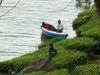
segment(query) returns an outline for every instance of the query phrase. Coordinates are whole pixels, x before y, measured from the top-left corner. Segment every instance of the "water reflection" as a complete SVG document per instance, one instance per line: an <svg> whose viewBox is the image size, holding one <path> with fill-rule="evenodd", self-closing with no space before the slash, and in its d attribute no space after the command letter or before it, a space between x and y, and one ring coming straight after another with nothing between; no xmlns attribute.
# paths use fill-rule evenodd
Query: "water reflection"
<svg viewBox="0 0 100 75"><path fill-rule="evenodd" d="M41 42L48 41L46 40L52 39L52 38L45 36L42 32L41 34Z"/></svg>
<svg viewBox="0 0 100 75"><path fill-rule="evenodd" d="M76 0L77 2L76 3L76 7L82 9L82 10L89 9L93 6L93 0Z"/></svg>
<svg viewBox="0 0 100 75"><path fill-rule="evenodd" d="M0 18L0 52L0 61L3 61L11 59L15 57L17 57L23 55L27 53L30 53L36 50L37 50L38 46L41 42L41 30L40 28L41 22L45 21L45 22L53 24L55 27L57 24L56 20L60 19L62 20L64 27L64 31L69 34L69 38L72 38L76 36L76 35L72 28L72 22L76 17L78 13L78 10L75 5L76 1L77 0L73 0L69 7L63 10L61 10L67 6L70 2L71 0L38 0L29 0L31 1L25 0L21 0L19 4L15 9L11 11L7 14L4 17ZM6 12L13 6L14 6L16 2L17 4L17 0L3 0L3 3L1 7L0 5L0 15L4 14ZM9 52L11 53L6 53ZM6 52L3 52L4 51Z"/></svg>

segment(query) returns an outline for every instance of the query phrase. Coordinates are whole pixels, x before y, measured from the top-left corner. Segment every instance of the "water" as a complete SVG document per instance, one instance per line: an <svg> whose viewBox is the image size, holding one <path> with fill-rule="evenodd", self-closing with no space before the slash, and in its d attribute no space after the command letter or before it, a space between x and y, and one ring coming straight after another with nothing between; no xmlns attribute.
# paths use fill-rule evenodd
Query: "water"
<svg viewBox="0 0 100 75"><path fill-rule="evenodd" d="M40 30L41 22L44 21L54 25L55 26L57 25L57 21L58 19L62 20L62 24L64 25L64 32L69 34L68 38L72 38L76 36L76 35L72 28L72 22L76 17L78 13L78 10L75 5L76 1L74 0L73 1L70 5L70 6L63 10L63 8L64 8L69 4L71 0L20 0L20 2L17 6L17 7L4 16L0 18L0 61L3 61L11 59L15 57L17 57L25 54L30 53L36 50L37 50L38 46L41 42L41 28ZM6 12L14 6L17 2L17 0L4 0L2 4L2 6L0 6L0 15L4 14Z"/></svg>

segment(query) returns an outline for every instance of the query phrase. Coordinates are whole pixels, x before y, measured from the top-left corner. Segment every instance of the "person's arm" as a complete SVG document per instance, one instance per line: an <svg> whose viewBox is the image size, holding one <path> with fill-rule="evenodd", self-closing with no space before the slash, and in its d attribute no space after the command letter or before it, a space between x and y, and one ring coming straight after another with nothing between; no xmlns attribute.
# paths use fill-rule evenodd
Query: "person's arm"
<svg viewBox="0 0 100 75"><path fill-rule="evenodd" d="M63 25L61 25L61 30L63 30Z"/></svg>

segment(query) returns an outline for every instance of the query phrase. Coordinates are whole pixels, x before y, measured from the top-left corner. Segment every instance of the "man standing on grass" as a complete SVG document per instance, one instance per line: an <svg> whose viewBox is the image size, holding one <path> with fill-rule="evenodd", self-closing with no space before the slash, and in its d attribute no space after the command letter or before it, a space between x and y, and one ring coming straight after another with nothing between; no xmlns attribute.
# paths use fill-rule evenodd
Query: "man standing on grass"
<svg viewBox="0 0 100 75"><path fill-rule="evenodd" d="M50 44L49 47L49 53L48 62L50 62L52 58L56 55L57 55L57 51L54 47L53 44Z"/></svg>

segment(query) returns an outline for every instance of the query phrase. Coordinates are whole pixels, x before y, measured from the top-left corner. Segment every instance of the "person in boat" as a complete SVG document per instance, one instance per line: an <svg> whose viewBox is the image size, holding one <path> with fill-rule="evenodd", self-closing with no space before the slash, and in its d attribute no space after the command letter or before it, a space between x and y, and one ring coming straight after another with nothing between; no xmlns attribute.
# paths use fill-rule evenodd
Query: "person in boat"
<svg viewBox="0 0 100 75"><path fill-rule="evenodd" d="M61 20L58 20L57 31L58 32L63 32L63 25L61 24Z"/></svg>
<svg viewBox="0 0 100 75"><path fill-rule="evenodd" d="M51 25L47 23L43 22L42 21L42 26L40 27L43 27L48 30L51 30Z"/></svg>
<svg viewBox="0 0 100 75"><path fill-rule="evenodd" d="M56 54L57 56L57 51L54 47L53 44L49 44L49 54L48 61L49 63Z"/></svg>
<svg viewBox="0 0 100 75"><path fill-rule="evenodd" d="M40 27L43 27L48 30L52 31L56 31L56 28L50 24L43 22L42 21L42 26Z"/></svg>

